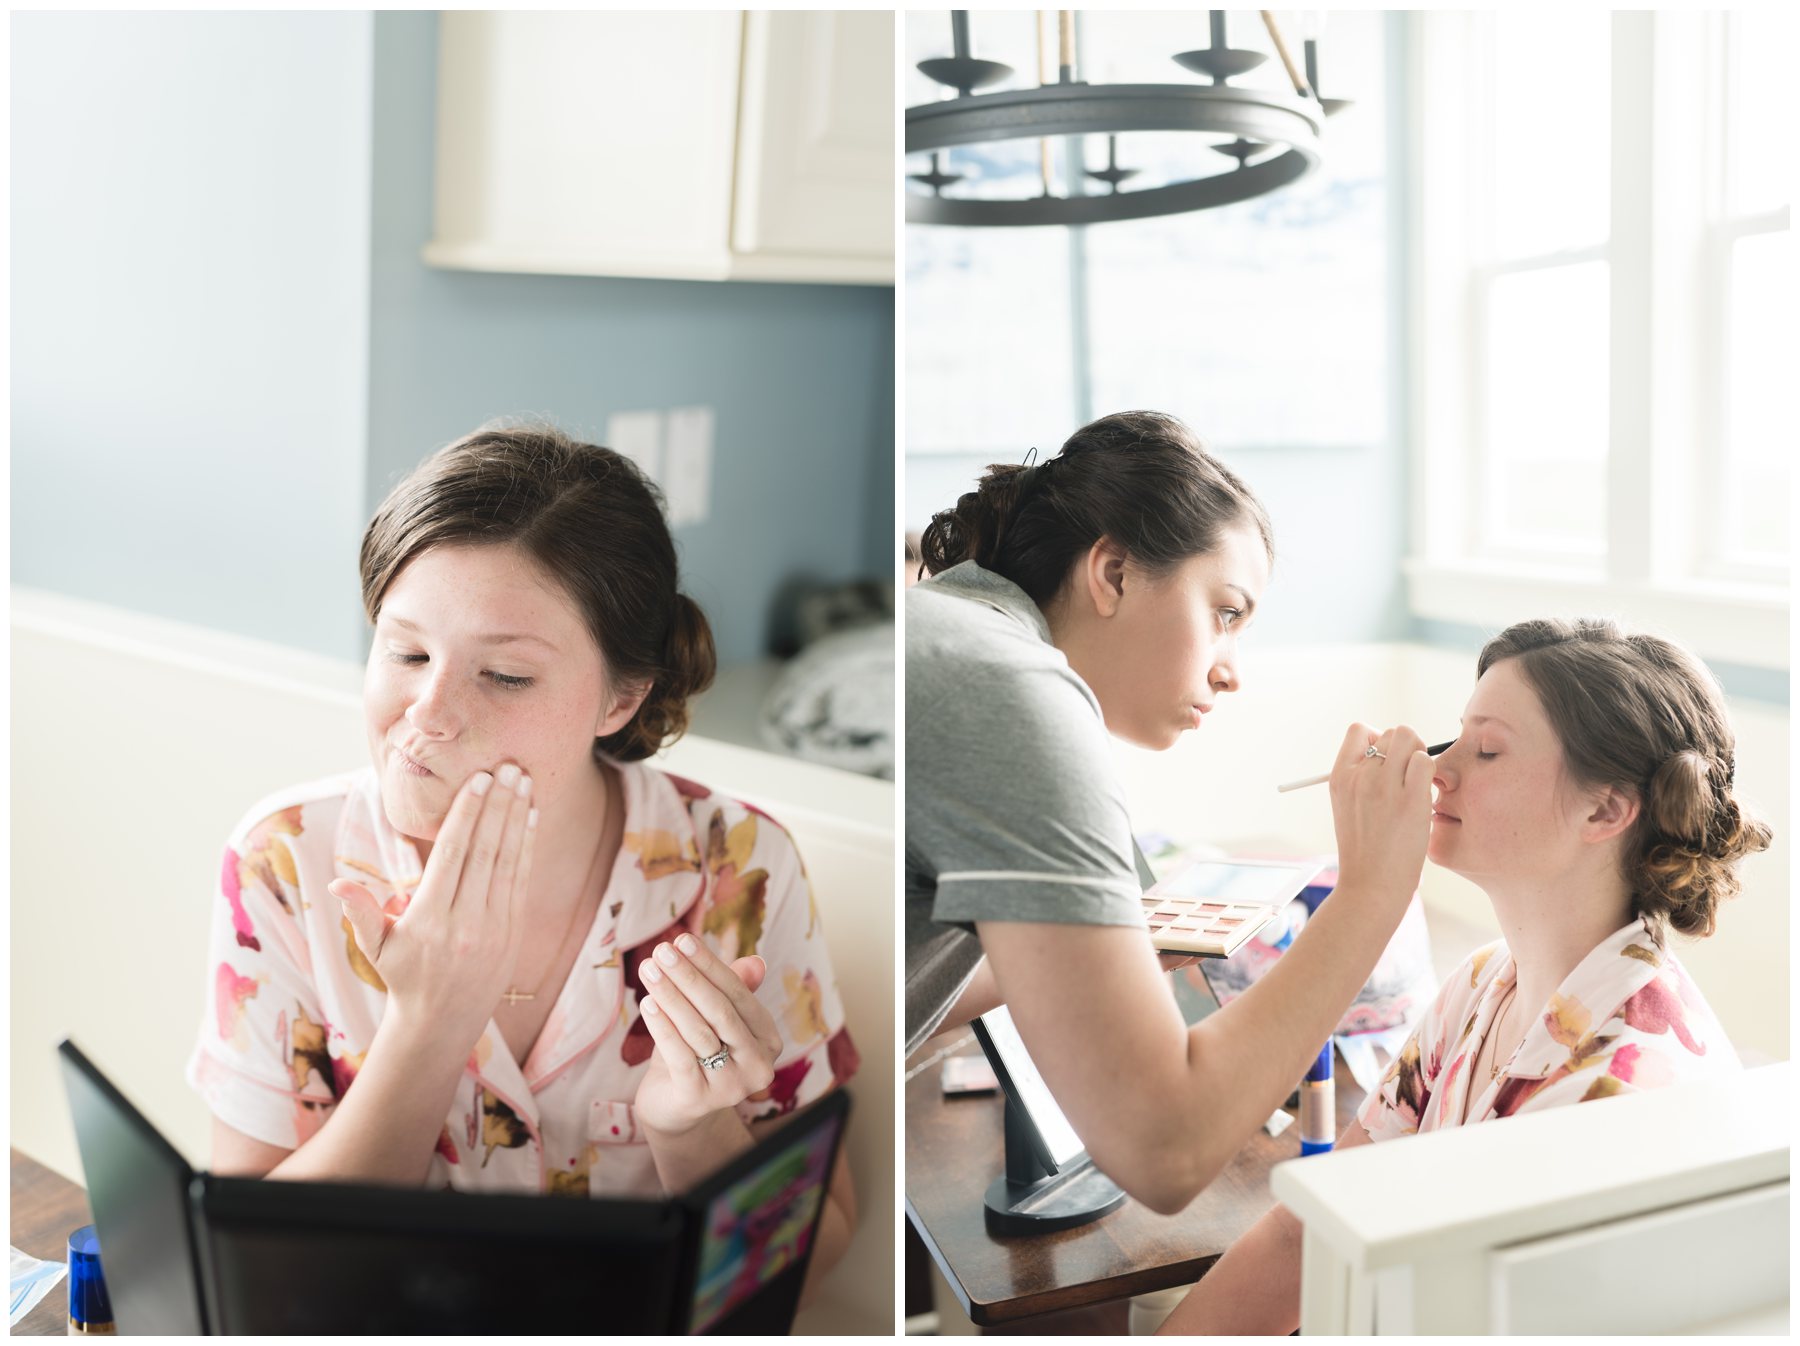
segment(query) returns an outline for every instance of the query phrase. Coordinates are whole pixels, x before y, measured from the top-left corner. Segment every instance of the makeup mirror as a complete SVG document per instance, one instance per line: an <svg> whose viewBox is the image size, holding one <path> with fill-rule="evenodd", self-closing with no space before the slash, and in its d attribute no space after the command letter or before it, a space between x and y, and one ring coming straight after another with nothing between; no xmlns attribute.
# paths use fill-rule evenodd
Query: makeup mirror
<svg viewBox="0 0 1800 1346"><path fill-rule="evenodd" d="M1084 1224L1111 1212L1125 1201L1125 1193L1095 1166L1041 1077L1004 1006L973 1021L974 1032L1000 1083L1004 1099L1005 1171L987 1186L984 1198L986 1226L990 1233L1007 1235L1051 1232Z"/></svg>

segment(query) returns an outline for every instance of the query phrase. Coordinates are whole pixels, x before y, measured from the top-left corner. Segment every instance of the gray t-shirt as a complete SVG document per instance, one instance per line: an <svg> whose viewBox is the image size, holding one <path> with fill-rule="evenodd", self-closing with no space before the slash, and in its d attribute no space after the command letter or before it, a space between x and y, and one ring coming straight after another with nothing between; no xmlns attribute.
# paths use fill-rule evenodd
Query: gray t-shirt
<svg viewBox="0 0 1800 1346"><path fill-rule="evenodd" d="M905 845L906 1049L909 1053L930 1036L966 985L982 953L973 922L984 920L1142 926L1142 874L1099 702L1051 642L1047 620L1026 593L1012 582L966 561L909 590L906 597Z"/></svg>

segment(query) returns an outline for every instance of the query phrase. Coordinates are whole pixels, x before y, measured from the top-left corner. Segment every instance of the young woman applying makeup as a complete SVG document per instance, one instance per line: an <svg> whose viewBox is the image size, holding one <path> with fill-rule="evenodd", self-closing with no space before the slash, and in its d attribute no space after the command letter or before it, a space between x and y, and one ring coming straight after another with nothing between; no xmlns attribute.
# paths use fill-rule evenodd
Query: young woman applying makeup
<svg viewBox="0 0 1800 1346"><path fill-rule="evenodd" d="M1137 1200L1163 1213L1178 1210L1198 1194L1291 1091L1376 963L1417 885L1429 829L1431 760L1412 730L1349 727L1330 781L1342 876L1336 893L1269 975L1244 996L1191 1028L1183 1020L1146 933L1139 900L1145 885L1106 735L1160 750L1171 746L1240 685L1239 641L1266 589L1272 556L1269 522L1257 499L1173 417L1140 411L1109 416L1075 433L1057 456L1036 467L998 466L923 534L923 556L933 578L908 591L906 631L906 1048L1004 1002L1044 1079L1099 1167Z"/></svg>
<svg viewBox="0 0 1800 1346"><path fill-rule="evenodd" d="M1737 862L1769 845L1770 830L1744 812L1733 791L1735 742L1715 680L1697 659L1670 643L1598 620L1525 622L1509 628L1484 647L1458 741L1437 760L1429 858L1485 889L1504 938L1475 952L1450 977L1338 1146L1358 1145L1604 1098L1738 1069L1732 1045L1671 947L1668 931L1698 937L1713 933L1719 903L1738 891ZM1299 1321L1301 1228L1284 1207L1276 1206L1227 1252L1168 1319L1162 1331L1174 1334L1289 1333Z"/></svg>
<svg viewBox="0 0 1800 1346"><path fill-rule="evenodd" d="M679 589L675 551L654 490L626 458L543 427L484 429L438 452L395 488L368 526L361 550L362 597L375 631L363 690L369 766L274 795L249 812L226 848L212 934L208 1009L187 1075L214 1113L213 1171L273 1177L614 1196L680 1191L753 1144L753 1134L840 1084L857 1065L802 862L783 828L757 810L650 767L645 760L686 728L688 697L711 682L715 657L706 617ZM815 1250L815 1276L842 1254L855 1218L849 1172L840 1161Z"/></svg>

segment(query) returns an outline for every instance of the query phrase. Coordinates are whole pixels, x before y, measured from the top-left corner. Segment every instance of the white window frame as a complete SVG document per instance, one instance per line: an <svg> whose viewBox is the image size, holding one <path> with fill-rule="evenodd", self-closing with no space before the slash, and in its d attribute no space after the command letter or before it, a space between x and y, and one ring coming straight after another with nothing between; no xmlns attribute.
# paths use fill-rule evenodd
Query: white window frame
<svg viewBox="0 0 1800 1346"><path fill-rule="evenodd" d="M1718 177L1723 48L1714 16L1699 12L1615 12L1612 17L1611 237L1602 247L1482 265L1481 186L1473 155L1491 99L1480 98L1479 15L1437 10L1409 16L1409 74L1422 111L1411 127L1409 426L1413 457L1412 553L1403 565L1415 617L1496 628L1528 616L1610 613L1680 638L1710 659L1785 670L1789 665L1787 575L1714 564L1718 481L1722 464L1724 256L1742 223L1717 224ZM1604 557L1484 549L1480 514L1483 297L1492 276L1521 267L1604 258L1610 268L1609 446ZM1705 51L1708 78L1694 80L1695 55Z"/></svg>
<svg viewBox="0 0 1800 1346"><path fill-rule="evenodd" d="M1730 170L1737 162L1726 152L1726 139L1733 131L1729 88L1731 47L1738 18L1730 10L1705 13L1704 58L1706 101L1704 112L1707 216L1701 239L1703 311L1701 322L1707 336L1700 375L1703 443L1717 447L1717 457L1700 466L1694 488L1708 526L1694 564L1699 575L1724 581L1769 582L1787 569L1726 560L1716 532L1724 526L1725 505L1720 488L1725 478L1724 461L1730 428L1728 399L1731 352L1729 314L1735 243L1756 235L1790 229L1790 207L1732 214Z"/></svg>

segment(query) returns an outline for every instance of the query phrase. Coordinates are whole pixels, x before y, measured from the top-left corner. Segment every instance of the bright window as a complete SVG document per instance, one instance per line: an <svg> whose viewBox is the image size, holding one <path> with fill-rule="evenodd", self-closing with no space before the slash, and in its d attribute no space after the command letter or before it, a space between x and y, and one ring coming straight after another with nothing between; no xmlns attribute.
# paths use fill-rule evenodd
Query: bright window
<svg viewBox="0 0 1800 1346"><path fill-rule="evenodd" d="M1226 455L1246 448L1370 446L1389 439L1391 285L1388 258L1388 18L1379 12L1332 13L1320 35L1322 91L1356 101L1325 126L1323 169L1280 191L1235 205L1173 216L1068 229L907 227L907 446L910 480L938 482L953 462L1017 461L1033 444L1049 455L1085 418L1126 408L1151 407L1177 414ZM1095 82L1197 82L1171 57L1209 44L1206 12L1092 11L1079 14L1079 70ZM1035 139L941 153L940 168L964 175L957 194L1025 196L1041 188L1044 150ZM1230 168L1204 135L1147 134L1118 137L1119 163L1139 171L1130 189ZM976 11L970 15L973 55L1013 66L1012 88L1038 83L1038 37L1032 13ZM941 90L911 67L951 49L948 11L906 14L908 105L936 99ZM1263 67L1236 82L1269 89L1290 89L1256 11L1230 11L1228 43L1270 53ZM1051 180L1063 191L1069 144L1048 145ZM1083 157L1090 169L1106 164L1106 137L1087 136ZM1301 51L1297 16L1278 15L1297 60ZM907 173L928 171L926 155L910 155Z"/></svg>
<svg viewBox="0 0 1800 1346"><path fill-rule="evenodd" d="M1551 555L1590 565L1605 552L1610 201L1605 164L1610 146L1610 31L1605 11L1565 14L1548 27L1542 15L1484 13L1474 17L1474 162L1478 166L1472 235L1481 399L1477 429L1478 537L1488 553Z"/></svg>
<svg viewBox="0 0 1800 1346"><path fill-rule="evenodd" d="M1411 607L1420 618L1489 627L1545 612L1603 611L1689 640L1711 659L1785 669L1793 437L1790 401L1796 353L1788 93L1779 65L1792 45L1779 10L1749 12L1429 13L1411 17L1408 33L1417 115L1411 158L1416 194L1407 239L1414 316L1409 382L1414 471Z"/></svg>
<svg viewBox="0 0 1800 1346"><path fill-rule="evenodd" d="M1485 476L1481 493L1485 536L1493 550L1599 556L1604 552L1608 414L1608 271L1605 261L1589 261L1492 275L1486 282L1483 440Z"/></svg>

